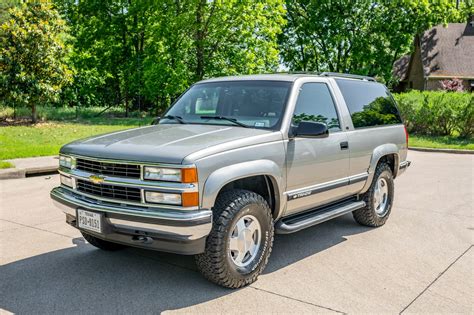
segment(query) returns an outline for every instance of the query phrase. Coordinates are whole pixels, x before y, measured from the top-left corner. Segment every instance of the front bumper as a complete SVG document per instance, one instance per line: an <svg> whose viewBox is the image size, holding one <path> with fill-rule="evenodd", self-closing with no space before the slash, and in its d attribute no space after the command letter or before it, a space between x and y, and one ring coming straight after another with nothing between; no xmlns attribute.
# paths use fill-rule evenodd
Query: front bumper
<svg viewBox="0 0 474 315"><path fill-rule="evenodd" d="M76 209L83 209L103 214L104 220L103 234L89 231L84 232L105 240L137 247L183 254L198 254L204 251L206 238L212 227L212 210L187 210L181 211L155 208L151 209L127 206L100 201L85 197L60 187L56 187L49 193L56 206L65 213L67 222L77 228L76 219Z"/></svg>

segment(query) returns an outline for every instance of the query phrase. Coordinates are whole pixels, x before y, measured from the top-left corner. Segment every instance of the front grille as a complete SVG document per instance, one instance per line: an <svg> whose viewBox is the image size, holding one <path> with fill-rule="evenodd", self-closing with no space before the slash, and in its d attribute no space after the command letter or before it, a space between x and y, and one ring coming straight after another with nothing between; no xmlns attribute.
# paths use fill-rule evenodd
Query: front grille
<svg viewBox="0 0 474 315"><path fill-rule="evenodd" d="M132 178L140 178L140 165L122 164L104 162L89 160L78 158L76 161L76 169L89 172L95 174L107 175L112 176Z"/></svg>
<svg viewBox="0 0 474 315"><path fill-rule="evenodd" d="M83 180L78 179L76 187L78 191L86 193L92 195L107 198L128 201L140 202L141 198L140 189L131 187L125 187L112 185L102 184L96 184Z"/></svg>

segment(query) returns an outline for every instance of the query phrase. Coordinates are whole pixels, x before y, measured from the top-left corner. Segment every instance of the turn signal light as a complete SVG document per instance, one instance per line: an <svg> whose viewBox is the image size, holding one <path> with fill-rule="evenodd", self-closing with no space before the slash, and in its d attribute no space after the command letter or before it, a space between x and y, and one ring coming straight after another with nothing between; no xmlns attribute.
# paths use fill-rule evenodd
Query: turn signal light
<svg viewBox="0 0 474 315"><path fill-rule="evenodd" d="M199 196L198 192L183 192L181 198L183 207L189 207L198 206L199 204Z"/></svg>
<svg viewBox="0 0 474 315"><path fill-rule="evenodd" d="M183 168L181 171L181 179L182 183L193 183L197 182L197 169L195 168Z"/></svg>

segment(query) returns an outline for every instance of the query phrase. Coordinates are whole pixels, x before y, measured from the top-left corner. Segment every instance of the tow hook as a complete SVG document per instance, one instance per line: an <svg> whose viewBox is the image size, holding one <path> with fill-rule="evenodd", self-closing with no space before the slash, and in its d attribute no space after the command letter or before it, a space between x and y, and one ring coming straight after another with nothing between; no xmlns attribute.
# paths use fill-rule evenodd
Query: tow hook
<svg viewBox="0 0 474 315"><path fill-rule="evenodd" d="M151 237L143 236L133 236L132 239L133 242L141 243L145 244L149 244L153 243L153 239Z"/></svg>

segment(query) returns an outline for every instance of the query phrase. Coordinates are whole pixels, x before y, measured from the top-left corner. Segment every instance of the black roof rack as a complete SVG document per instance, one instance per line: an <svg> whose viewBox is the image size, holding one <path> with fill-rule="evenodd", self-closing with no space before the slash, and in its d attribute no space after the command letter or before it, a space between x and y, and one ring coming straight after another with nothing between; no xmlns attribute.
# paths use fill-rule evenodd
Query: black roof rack
<svg viewBox="0 0 474 315"><path fill-rule="evenodd" d="M328 72L323 72L319 74L320 76L335 77L346 78L363 80L368 81L376 82L376 81L373 77L358 75L342 73Z"/></svg>

